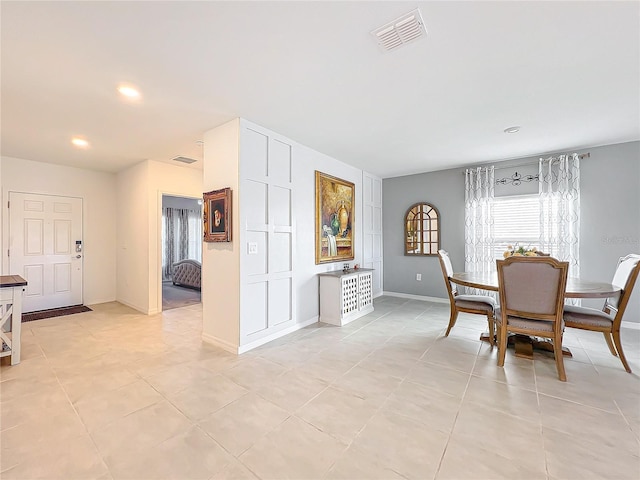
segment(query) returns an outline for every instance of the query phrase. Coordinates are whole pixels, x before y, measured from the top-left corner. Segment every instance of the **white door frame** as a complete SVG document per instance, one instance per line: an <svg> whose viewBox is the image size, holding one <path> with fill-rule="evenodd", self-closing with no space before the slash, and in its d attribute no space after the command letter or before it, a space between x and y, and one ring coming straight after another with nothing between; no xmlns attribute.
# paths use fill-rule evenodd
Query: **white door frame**
<svg viewBox="0 0 640 480"><path fill-rule="evenodd" d="M82 264L80 284L80 303L84 305L84 300L85 280L84 275L85 253L84 230L84 197L76 195L64 195L57 193L32 192L13 189L7 189L2 192L3 209L0 209L3 213L2 218L2 262L0 262L0 271L4 274L16 274L10 271L11 262L11 258L9 254L9 243L11 220L11 213L9 203L11 194L36 195L51 197L69 198L73 199L80 200L80 220L81 226L80 231L80 235L82 239L82 250L80 253L82 257L80 260Z"/></svg>
<svg viewBox="0 0 640 480"><path fill-rule="evenodd" d="M156 213L157 217L157 232L156 243L157 249L156 256L157 274L156 283L157 299L156 312L162 312L162 249L162 201L164 195L191 199L198 200L202 200L202 197L194 196L190 194L160 190L158 192Z"/></svg>

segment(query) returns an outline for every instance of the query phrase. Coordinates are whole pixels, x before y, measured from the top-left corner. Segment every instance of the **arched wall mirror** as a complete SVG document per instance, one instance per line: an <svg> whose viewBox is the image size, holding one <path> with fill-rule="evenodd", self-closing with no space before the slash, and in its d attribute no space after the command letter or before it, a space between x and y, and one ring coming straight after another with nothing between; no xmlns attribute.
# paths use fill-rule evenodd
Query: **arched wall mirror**
<svg viewBox="0 0 640 480"><path fill-rule="evenodd" d="M418 203L411 206L408 210L405 217L405 255L437 255L440 245L439 225L440 217L438 211L434 206L427 203Z"/></svg>

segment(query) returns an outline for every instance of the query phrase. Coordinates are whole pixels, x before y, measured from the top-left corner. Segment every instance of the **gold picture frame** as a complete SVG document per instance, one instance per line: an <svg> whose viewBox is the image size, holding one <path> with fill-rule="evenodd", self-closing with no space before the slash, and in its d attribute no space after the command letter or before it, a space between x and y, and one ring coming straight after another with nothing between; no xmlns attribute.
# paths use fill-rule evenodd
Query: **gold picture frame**
<svg viewBox="0 0 640 480"><path fill-rule="evenodd" d="M203 218L204 223L203 228L205 242L231 242L231 206L232 196L230 187L218 190L211 191L203 194L204 209Z"/></svg>
<svg viewBox="0 0 640 480"><path fill-rule="evenodd" d="M315 219L315 264L354 260L355 219L355 184L315 170L315 202L316 206Z"/></svg>

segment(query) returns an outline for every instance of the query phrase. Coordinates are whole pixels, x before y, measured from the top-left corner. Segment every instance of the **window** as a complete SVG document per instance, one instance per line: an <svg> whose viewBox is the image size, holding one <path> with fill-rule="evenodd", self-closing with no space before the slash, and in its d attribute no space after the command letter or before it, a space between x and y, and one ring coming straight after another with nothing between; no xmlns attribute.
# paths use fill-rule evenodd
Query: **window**
<svg viewBox="0 0 640 480"><path fill-rule="evenodd" d="M540 201L538 195L521 195L517 196L497 197L494 200L492 214L494 225L494 258L501 258L508 245L528 247L540 247Z"/></svg>
<svg viewBox="0 0 640 480"><path fill-rule="evenodd" d="M410 207L405 217L405 255L436 255L440 247L439 224L439 213L435 207L426 203L419 203Z"/></svg>

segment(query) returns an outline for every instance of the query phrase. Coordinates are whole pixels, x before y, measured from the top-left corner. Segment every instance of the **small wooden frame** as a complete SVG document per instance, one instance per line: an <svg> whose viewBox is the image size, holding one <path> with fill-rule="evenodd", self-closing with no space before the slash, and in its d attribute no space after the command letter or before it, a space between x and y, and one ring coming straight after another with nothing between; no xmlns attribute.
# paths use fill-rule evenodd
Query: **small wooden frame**
<svg viewBox="0 0 640 480"><path fill-rule="evenodd" d="M231 205L232 197L230 188L211 191L203 194L204 208L204 213L203 217L204 225L203 229L205 242L231 242Z"/></svg>

